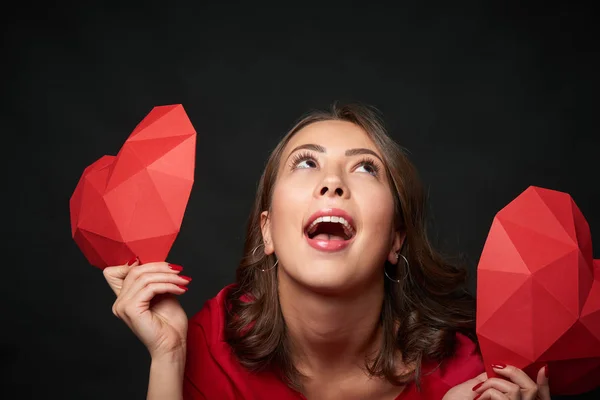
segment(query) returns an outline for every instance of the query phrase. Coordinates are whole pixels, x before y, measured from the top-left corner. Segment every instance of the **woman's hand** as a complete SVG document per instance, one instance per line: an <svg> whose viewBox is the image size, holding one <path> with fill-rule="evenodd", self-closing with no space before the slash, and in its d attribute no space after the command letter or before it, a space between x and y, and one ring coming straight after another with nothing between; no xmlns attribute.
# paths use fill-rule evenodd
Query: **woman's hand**
<svg viewBox="0 0 600 400"><path fill-rule="evenodd" d="M185 355L186 340L188 321L187 315L174 295L181 295L187 291L187 285L192 279L180 275L181 267L163 262L157 262L140 265L137 258L122 266L107 267L103 271L104 276L117 298L112 308L113 314L123 320L148 349L153 360L174 355Z"/></svg>
<svg viewBox="0 0 600 400"><path fill-rule="evenodd" d="M537 383L532 380L525 372L513 366L507 366L499 365L498 368L494 365L494 371L507 379L497 378L487 378L487 374L483 373L474 378L456 386L446 393L443 400L462 400L466 399L489 400L551 400L548 379L546 375L547 367L544 367L539 370L536 379Z"/></svg>

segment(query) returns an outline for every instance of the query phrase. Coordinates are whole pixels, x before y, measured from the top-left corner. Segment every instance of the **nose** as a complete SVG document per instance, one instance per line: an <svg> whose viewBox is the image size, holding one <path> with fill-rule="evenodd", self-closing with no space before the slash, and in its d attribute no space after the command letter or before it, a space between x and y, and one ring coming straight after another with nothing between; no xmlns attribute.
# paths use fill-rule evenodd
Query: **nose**
<svg viewBox="0 0 600 400"><path fill-rule="evenodd" d="M317 187L316 197L324 197L322 196L332 197L349 198L350 192L348 188L340 177L336 175L329 175L323 179L323 180Z"/></svg>

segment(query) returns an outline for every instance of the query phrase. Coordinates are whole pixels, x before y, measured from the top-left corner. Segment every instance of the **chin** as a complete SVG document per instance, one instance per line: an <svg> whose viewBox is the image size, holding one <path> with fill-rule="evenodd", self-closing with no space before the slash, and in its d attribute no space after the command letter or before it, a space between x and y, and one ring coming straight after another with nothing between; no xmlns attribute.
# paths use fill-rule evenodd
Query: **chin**
<svg viewBox="0 0 600 400"><path fill-rule="evenodd" d="M356 281L357 275L349 271L345 271L341 268L313 268L293 272L288 274L297 284L309 290L322 294L329 294L327 295L340 294L350 291L363 284Z"/></svg>

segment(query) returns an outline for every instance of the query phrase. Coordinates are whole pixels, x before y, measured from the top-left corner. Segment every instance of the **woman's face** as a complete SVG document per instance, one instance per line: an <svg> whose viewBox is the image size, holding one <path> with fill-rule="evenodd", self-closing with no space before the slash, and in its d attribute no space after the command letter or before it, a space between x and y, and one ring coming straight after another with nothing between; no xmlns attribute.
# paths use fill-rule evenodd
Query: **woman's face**
<svg viewBox="0 0 600 400"><path fill-rule="evenodd" d="M318 291L330 293L348 290L383 279L383 267L386 259L395 264L397 260L395 253L400 249L404 236L394 230L394 203L381 154L362 128L346 121L323 121L308 125L293 136L283 151L272 200L271 210L262 214L263 237L267 254L275 253L279 261L279 274Z"/></svg>

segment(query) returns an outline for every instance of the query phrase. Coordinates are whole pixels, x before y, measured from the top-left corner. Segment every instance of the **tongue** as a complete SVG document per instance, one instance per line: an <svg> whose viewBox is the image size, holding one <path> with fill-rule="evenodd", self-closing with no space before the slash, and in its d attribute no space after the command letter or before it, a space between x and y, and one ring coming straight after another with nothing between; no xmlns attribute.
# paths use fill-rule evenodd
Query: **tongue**
<svg viewBox="0 0 600 400"><path fill-rule="evenodd" d="M323 240L327 241L332 240L341 240L341 241L345 240L343 237L339 236L322 233L319 234L313 237L314 240Z"/></svg>

